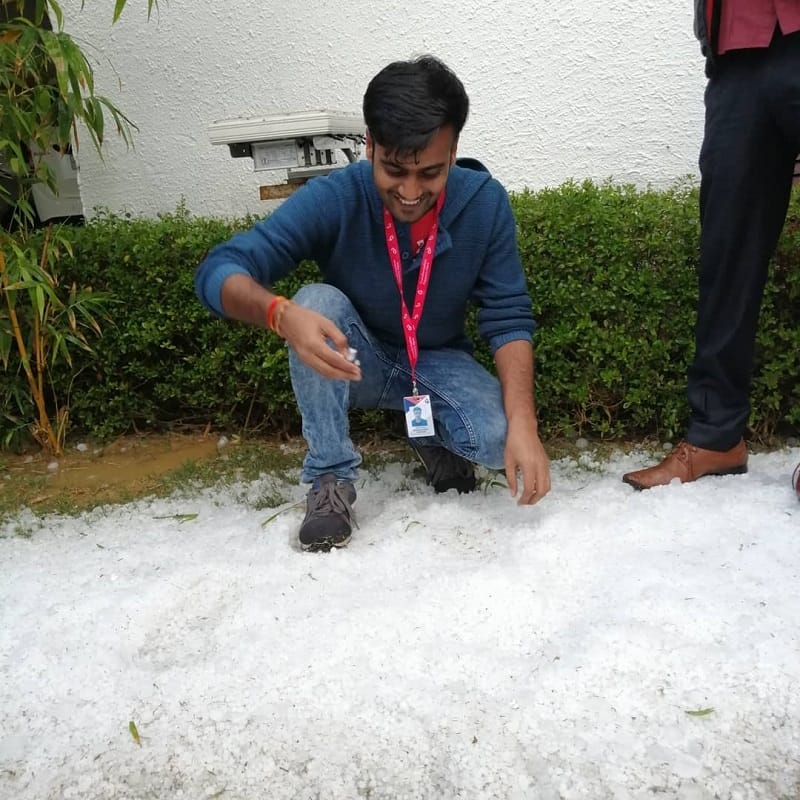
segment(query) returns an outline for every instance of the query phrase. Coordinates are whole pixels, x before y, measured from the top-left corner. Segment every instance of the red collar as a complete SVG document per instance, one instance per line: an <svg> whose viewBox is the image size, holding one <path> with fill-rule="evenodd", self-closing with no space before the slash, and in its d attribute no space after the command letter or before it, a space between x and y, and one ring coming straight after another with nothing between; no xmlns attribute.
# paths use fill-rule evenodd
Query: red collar
<svg viewBox="0 0 800 800"><path fill-rule="evenodd" d="M415 257L426 241L432 225L436 217L436 203L429 211L424 214L420 219L412 223L410 227L410 232L412 251ZM445 194L443 189L442 194Z"/></svg>

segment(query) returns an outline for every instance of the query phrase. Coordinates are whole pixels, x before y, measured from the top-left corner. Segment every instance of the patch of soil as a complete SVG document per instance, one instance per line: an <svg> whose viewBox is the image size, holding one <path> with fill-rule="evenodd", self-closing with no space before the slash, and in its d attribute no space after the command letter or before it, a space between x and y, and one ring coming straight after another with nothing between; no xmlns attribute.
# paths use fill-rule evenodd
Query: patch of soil
<svg viewBox="0 0 800 800"><path fill-rule="evenodd" d="M10 475L15 481L29 477L39 484L40 491L30 501L33 505L58 496L91 497L95 500L112 499L122 491L139 494L157 485L159 476L174 471L187 463L210 459L217 455L218 435L200 433L195 435L183 434L132 436L122 437L107 445L82 444L70 446L61 457L54 458L44 453L24 455L3 454L2 459Z"/></svg>

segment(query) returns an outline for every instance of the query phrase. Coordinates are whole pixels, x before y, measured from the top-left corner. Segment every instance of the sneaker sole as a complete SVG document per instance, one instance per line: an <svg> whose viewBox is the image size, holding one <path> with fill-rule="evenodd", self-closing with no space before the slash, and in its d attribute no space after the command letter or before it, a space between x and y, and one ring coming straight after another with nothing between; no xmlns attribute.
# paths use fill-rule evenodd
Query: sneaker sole
<svg viewBox="0 0 800 800"><path fill-rule="evenodd" d="M336 541L329 539L320 540L306 544L301 542L301 547L304 552L328 552L333 548L343 548L348 544L351 538L351 534L346 537L347 538Z"/></svg>
<svg viewBox="0 0 800 800"><path fill-rule="evenodd" d="M473 492L477 487L477 483L474 479L470 482L465 479L457 479L455 480L448 480L434 484L428 484L432 485L436 493L443 493L455 488L459 494L467 494Z"/></svg>
<svg viewBox="0 0 800 800"><path fill-rule="evenodd" d="M426 484L434 488L435 493L444 493L452 489L456 489L459 494L469 494L477 488L477 480L475 477L473 467L473 473L470 478L462 477L449 478L443 481L437 483L433 483L428 476L428 467L421 454L412 443L411 448L419 463L426 472Z"/></svg>

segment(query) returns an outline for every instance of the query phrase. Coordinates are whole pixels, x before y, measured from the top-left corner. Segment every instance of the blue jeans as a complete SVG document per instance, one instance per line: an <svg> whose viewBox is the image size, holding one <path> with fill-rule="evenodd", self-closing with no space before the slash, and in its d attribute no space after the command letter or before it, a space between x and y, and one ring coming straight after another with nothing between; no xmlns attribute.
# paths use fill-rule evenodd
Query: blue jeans
<svg viewBox="0 0 800 800"><path fill-rule="evenodd" d="M311 482L323 473L333 473L340 479L354 481L362 459L350 439L348 413L350 408L386 409L403 411L403 398L412 392L411 373L405 347L386 347L373 337L346 296L334 287L322 284L312 284L302 287L293 300L330 318L347 337L351 347L357 349L362 373L362 381L336 381L325 378L302 363L290 347L289 354L291 381L302 417L302 431L308 447L301 475L302 482ZM420 445L440 445L470 461L496 469L503 469L507 427L499 382L468 353L455 349L420 351L416 372L419 393L430 395L437 435L416 439Z"/></svg>

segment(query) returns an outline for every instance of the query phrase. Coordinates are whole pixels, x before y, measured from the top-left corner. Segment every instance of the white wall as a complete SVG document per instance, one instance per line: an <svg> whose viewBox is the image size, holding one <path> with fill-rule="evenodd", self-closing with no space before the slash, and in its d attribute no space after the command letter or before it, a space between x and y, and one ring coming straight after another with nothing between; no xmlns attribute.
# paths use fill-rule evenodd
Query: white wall
<svg viewBox="0 0 800 800"><path fill-rule="evenodd" d="M206 127L216 119L325 108L359 112L366 83L387 62L429 51L446 61L462 79L471 98L471 113L461 140L460 154L480 157L509 189L538 188L586 178L666 186L688 174L695 175L702 130L703 62L692 34L691 3L686 0L449 0L438 3L356 0L345 3L286 0L160 0L160 10L148 22L145 0L130 0L120 21L111 27L112 0L89 0L81 12L79 0L65 0L66 29L80 42L94 63L99 92L109 96L140 127L130 152L110 131L101 161L88 145L79 152L82 200L88 215L98 206L145 216L174 209L182 197L193 214L229 216L266 210L257 189L264 176L254 174L251 159L231 159L226 146L211 146Z"/></svg>

